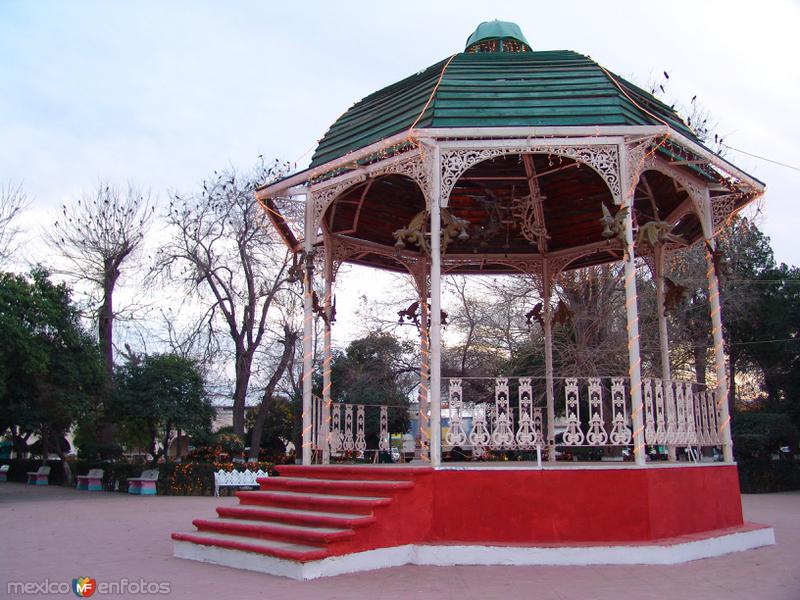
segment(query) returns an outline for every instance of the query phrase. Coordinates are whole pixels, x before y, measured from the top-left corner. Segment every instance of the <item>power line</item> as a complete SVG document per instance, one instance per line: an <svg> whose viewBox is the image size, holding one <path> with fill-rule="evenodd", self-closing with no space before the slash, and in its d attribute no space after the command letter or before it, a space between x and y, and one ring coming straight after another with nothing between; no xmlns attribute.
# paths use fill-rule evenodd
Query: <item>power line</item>
<svg viewBox="0 0 800 600"><path fill-rule="evenodd" d="M800 172L800 167L795 166L784 163L777 161L758 155L747 152L730 146L726 144L720 144L729 149L749 156L755 158L781 166L790 169Z"/></svg>

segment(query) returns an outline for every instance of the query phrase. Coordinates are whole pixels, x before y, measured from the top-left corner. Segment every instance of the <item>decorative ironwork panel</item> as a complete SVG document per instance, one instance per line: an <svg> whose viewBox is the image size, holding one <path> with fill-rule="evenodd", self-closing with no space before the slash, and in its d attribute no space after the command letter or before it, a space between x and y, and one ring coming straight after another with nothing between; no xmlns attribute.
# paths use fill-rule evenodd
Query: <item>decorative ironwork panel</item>
<svg viewBox="0 0 800 600"><path fill-rule="evenodd" d="M431 197L430 180L432 169L430 154L426 152L425 154L418 153L410 158L405 160L391 162L385 166L379 168L369 173L373 177L390 174L396 174L405 175L417 183L421 190L426 201L426 206L430 208L429 198Z"/></svg>
<svg viewBox="0 0 800 600"><path fill-rule="evenodd" d="M445 443L450 446L464 447L467 443L467 437L463 427L462 416L463 397L462 392L462 380L457 378L449 380L449 426L448 431L445 437Z"/></svg>
<svg viewBox="0 0 800 600"><path fill-rule="evenodd" d="M579 445L583 444L585 438L580 426L579 388L577 378L567 378L565 381L565 401L566 409L567 427L562 437L565 445Z"/></svg>
<svg viewBox="0 0 800 600"><path fill-rule="evenodd" d="M663 383L664 385L665 399L667 411L667 443L671 445L679 443L678 436L678 424L676 414L675 397L674 395L673 382L665 380Z"/></svg>
<svg viewBox="0 0 800 600"><path fill-rule="evenodd" d="M616 445L627 445L631 443L632 435L631 429L627 423L626 393L623 378L612 378L611 393L612 401L613 423L613 427L609 437L611 444Z"/></svg>
<svg viewBox="0 0 800 600"><path fill-rule="evenodd" d="M645 442L652 445L652 444L656 443L656 431L654 413L654 405L652 379L646 378L643 381L645 412Z"/></svg>
<svg viewBox="0 0 800 600"><path fill-rule="evenodd" d="M441 153L441 204L446 206L452 190L460 177L470 168L486 160L509 154L545 154L565 157L589 166L597 172L606 183L618 203L621 199L621 188L619 174L619 154L617 145L613 144L576 146L543 145L515 143L505 147L478 148L443 149Z"/></svg>
<svg viewBox="0 0 800 600"><path fill-rule="evenodd" d="M330 449L332 453L341 451L343 447L343 440L341 428L341 407L338 403L331 404L332 416L330 438Z"/></svg>
<svg viewBox="0 0 800 600"><path fill-rule="evenodd" d="M707 390L707 400L710 417L709 423L712 436L712 442L716 445L720 445L719 424L719 415L716 403L717 390Z"/></svg>
<svg viewBox="0 0 800 600"><path fill-rule="evenodd" d="M527 449L532 447L539 442L534 427L532 389L530 378L519 378L519 426L515 437L518 448ZM541 420L541 409L539 409L539 416Z"/></svg>
<svg viewBox="0 0 800 600"><path fill-rule="evenodd" d="M321 224L323 214L334 200L341 194L348 189L366 180L366 174L359 174L326 186L321 186L310 191L307 201L311 201L313 206L312 227L313 235L316 236L316 232Z"/></svg>
<svg viewBox="0 0 800 600"><path fill-rule="evenodd" d="M356 435L355 448L358 451L362 451L366 450L365 429L365 408L362 404L357 407L357 421L356 425L357 431Z"/></svg>
<svg viewBox="0 0 800 600"><path fill-rule="evenodd" d="M700 412L703 416L703 443L710 445L714 443L714 435L711 430L711 418L708 412L708 390L704 390L699 394L700 398Z"/></svg>
<svg viewBox="0 0 800 600"><path fill-rule="evenodd" d="M533 410L533 429L535 438L534 439L534 446L539 447L543 446L544 444L543 416L541 407L535 407Z"/></svg>
<svg viewBox="0 0 800 600"><path fill-rule="evenodd" d="M698 444L697 430L695 419L695 415L693 392L691 384L687 382L683 383L686 408L687 434L687 444L696 445Z"/></svg>
<svg viewBox="0 0 800 600"><path fill-rule="evenodd" d="M695 395L697 411L699 418L698 420L700 425L699 434L700 443L704 445L709 445L711 441L708 428L708 417L706 399L706 394L705 390L698 390Z"/></svg>
<svg viewBox="0 0 800 600"><path fill-rule="evenodd" d="M355 442L353 428L353 406L348 404L344 404L345 420L345 426L342 446L344 450L349 452L355 450Z"/></svg>
<svg viewBox="0 0 800 600"><path fill-rule="evenodd" d="M388 451L390 447L389 433L388 428L388 407L381 405L380 409L379 426L380 430L379 441L379 449L383 451Z"/></svg>
<svg viewBox="0 0 800 600"><path fill-rule="evenodd" d="M496 378L495 383L495 423L494 430L492 434L492 443L493 447L509 449L514 447L513 421L510 409L508 378Z"/></svg>
<svg viewBox="0 0 800 600"><path fill-rule="evenodd" d="M684 394L682 382L674 382L677 420L677 427L676 444L684 444L688 443L686 416L686 411Z"/></svg>
<svg viewBox="0 0 800 600"><path fill-rule="evenodd" d="M656 434L655 439L657 444L667 444L667 431L664 401L663 384L661 379L655 379L654 382L656 419Z"/></svg>
<svg viewBox="0 0 800 600"><path fill-rule="evenodd" d="M588 383L589 411L589 427L586 436L587 443L591 445L605 445L608 441L608 435L605 429L603 417L602 388L600 378L589 378Z"/></svg>
<svg viewBox="0 0 800 600"><path fill-rule="evenodd" d="M473 446L473 454L481 455L485 447L489 445L491 441L491 437L487 428L486 419L486 404L482 403L474 405L473 414L473 425L469 437L470 444Z"/></svg>

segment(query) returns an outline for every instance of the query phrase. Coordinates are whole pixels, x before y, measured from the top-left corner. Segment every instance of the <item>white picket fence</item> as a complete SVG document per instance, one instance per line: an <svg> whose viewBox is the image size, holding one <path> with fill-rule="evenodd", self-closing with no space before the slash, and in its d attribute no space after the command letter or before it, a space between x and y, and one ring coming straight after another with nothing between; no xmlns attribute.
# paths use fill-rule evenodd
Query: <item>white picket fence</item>
<svg viewBox="0 0 800 600"><path fill-rule="evenodd" d="M258 487L257 479L268 477L268 473L260 469L256 471L252 471L248 469L244 471L227 471L220 469L215 473L214 478L215 496L219 496L219 491L220 487Z"/></svg>

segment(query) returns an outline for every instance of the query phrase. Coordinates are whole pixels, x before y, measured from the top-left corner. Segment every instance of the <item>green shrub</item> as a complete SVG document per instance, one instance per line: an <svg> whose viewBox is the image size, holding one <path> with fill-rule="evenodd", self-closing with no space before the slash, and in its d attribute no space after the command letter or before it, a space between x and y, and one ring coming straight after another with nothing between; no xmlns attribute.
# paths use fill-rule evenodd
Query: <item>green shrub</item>
<svg viewBox="0 0 800 600"><path fill-rule="evenodd" d="M743 461L769 458L772 454L780 454L780 448L787 446L794 451L797 447L800 434L787 415L779 413L771 413L752 412L748 413L735 413L732 426L734 449L737 461Z"/></svg>
<svg viewBox="0 0 800 600"><path fill-rule="evenodd" d="M11 465L7 477L7 481L27 483L27 473L37 471L42 465L41 459L15 459L11 460L0 460L0 465L5 464ZM49 479L49 485L63 485L63 463L59 460L48 460L45 464L51 468Z"/></svg>

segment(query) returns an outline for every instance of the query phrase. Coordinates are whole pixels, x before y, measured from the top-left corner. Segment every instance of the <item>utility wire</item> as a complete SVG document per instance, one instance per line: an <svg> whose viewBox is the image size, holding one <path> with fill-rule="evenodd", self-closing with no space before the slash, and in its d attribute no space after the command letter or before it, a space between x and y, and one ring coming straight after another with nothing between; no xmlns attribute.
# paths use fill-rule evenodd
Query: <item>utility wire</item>
<svg viewBox="0 0 800 600"><path fill-rule="evenodd" d="M767 158L759 155L753 154L725 144L720 144L724 147L746 155L755 158L771 163L790 169L800 172L800 167L795 166L784 163Z"/></svg>

